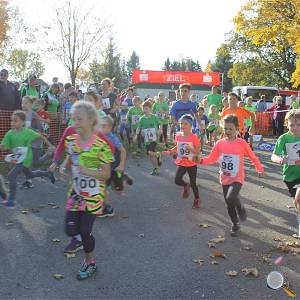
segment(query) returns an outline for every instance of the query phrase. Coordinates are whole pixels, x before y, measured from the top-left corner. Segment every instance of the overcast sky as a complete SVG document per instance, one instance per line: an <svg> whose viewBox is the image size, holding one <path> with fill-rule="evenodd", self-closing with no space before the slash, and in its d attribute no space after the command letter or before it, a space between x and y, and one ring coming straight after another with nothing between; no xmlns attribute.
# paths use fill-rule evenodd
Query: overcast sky
<svg viewBox="0 0 300 300"><path fill-rule="evenodd" d="M213 60L217 48L224 40L224 34L233 28L232 20L241 6L247 0L187 0L183 1L165 0L129 0L125 1L119 0L86 0L86 3L94 3L99 12L104 12L113 27L114 35L120 53L127 58L134 49L140 57L141 68L151 70L160 70L166 58L176 59L181 56L190 57L199 61L204 69L209 59ZM53 0L11 0L12 4L19 6L24 19L40 21L48 18L52 14ZM59 62L50 60L45 56L43 60L46 66L46 71L43 78L50 81L53 76L58 76L60 81L68 81L68 74Z"/></svg>

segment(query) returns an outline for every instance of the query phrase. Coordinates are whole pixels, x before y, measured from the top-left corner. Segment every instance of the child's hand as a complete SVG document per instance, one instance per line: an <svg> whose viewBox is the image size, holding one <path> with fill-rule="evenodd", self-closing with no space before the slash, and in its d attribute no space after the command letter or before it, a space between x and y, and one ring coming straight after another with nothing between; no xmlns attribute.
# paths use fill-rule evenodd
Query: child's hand
<svg viewBox="0 0 300 300"><path fill-rule="evenodd" d="M115 168L115 171L123 173L124 171L124 166L119 165L119 166Z"/></svg>
<svg viewBox="0 0 300 300"><path fill-rule="evenodd" d="M49 167L49 171L54 172L58 166L57 165L56 163L52 163Z"/></svg>
<svg viewBox="0 0 300 300"><path fill-rule="evenodd" d="M194 155L192 159L192 161L196 163L200 163L200 159L201 161L200 156L201 155Z"/></svg>
<svg viewBox="0 0 300 300"><path fill-rule="evenodd" d="M61 166L59 169L59 174L64 177L70 177L72 176L68 173L67 172L67 168L65 166Z"/></svg>
<svg viewBox="0 0 300 300"><path fill-rule="evenodd" d="M281 165L286 164L288 160L288 156L283 156L280 162Z"/></svg>

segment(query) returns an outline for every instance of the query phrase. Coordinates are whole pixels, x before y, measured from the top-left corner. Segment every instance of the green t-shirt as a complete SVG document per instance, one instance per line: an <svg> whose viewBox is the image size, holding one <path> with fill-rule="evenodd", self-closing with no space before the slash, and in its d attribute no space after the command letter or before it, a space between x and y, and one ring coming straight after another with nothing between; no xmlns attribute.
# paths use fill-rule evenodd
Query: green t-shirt
<svg viewBox="0 0 300 300"><path fill-rule="evenodd" d="M161 101L163 102L157 101L156 101L153 106L152 109L152 113L157 116L160 121L161 124L168 124L169 120L168 113L169 115L169 106L167 102L168 101Z"/></svg>
<svg viewBox="0 0 300 300"><path fill-rule="evenodd" d="M217 106L218 111L220 111L222 107L222 96L219 94L209 94L208 96L207 94L208 107L209 107L214 104L215 105Z"/></svg>
<svg viewBox="0 0 300 300"><path fill-rule="evenodd" d="M157 131L158 128L160 123L158 118L154 115L152 113L149 117L145 116L145 115L141 117L140 122L139 120L138 128L142 130L142 134L144 138L144 143L147 144L148 144L152 142L157 142L158 138Z"/></svg>
<svg viewBox="0 0 300 300"><path fill-rule="evenodd" d="M12 129L7 132L4 137L2 141L2 144L8 149L12 151L13 151L18 147L28 147L27 153L26 157L23 162L23 165L28 168L32 165L32 142L40 138L42 136L37 132L32 130L32 129L23 127L19 132L18 130L18 132Z"/></svg>
<svg viewBox="0 0 300 300"><path fill-rule="evenodd" d="M289 131L279 137L276 143L275 148L273 153L280 156L288 156L288 162L283 165L283 180L289 182L293 181L300 178L300 137L293 137Z"/></svg>
<svg viewBox="0 0 300 300"><path fill-rule="evenodd" d="M136 107L134 106L130 108L127 114L127 119L131 125L132 129L137 129L138 127L139 121L142 115L143 115L143 111L141 107Z"/></svg>
<svg viewBox="0 0 300 300"><path fill-rule="evenodd" d="M49 103L48 104L48 112L51 113L57 113L58 108L59 104L59 102L56 95L53 94L49 92L47 94Z"/></svg>
<svg viewBox="0 0 300 300"><path fill-rule="evenodd" d="M249 111L255 113L256 111L256 106L254 105L250 105L252 106L245 105L244 108ZM251 119L250 118L245 120L245 125L248 127L252 125Z"/></svg>
<svg viewBox="0 0 300 300"><path fill-rule="evenodd" d="M299 103L296 101L295 101L291 103L291 108L294 109L298 109L299 107Z"/></svg>
<svg viewBox="0 0 300 300"><path fill-rule="evenodd" d="M212 113L208 114L208 117L209 123L207 127L207 129L209 132L213 131L218 128L219 121L220 117L220 115L216 112L217 113Z"/></svg>

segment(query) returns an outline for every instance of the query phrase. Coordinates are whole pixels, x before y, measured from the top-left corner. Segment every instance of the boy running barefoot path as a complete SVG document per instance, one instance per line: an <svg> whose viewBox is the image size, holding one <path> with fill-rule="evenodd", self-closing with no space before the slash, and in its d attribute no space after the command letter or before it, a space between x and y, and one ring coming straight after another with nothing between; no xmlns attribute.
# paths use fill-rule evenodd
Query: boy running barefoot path
<svg viewBox="0 0 300 300"><path fill-rule="evenodd" d="M300 112L293 110L286 115L285 119L287 122L287 126L289 131L280 136L277 141L275 147L274 151L271 157L271 160L276 163L283 165L283 180L287 187L289 191L290 195L293 199L294 203L297 213L297 219L299 223L299 234L300 232L300 190L299 186L300 182Z"/></svg>
<svg viewBox="0 0 300 300"><path fill-rule="evenodd" d="M65 167L72 168L72 182L68 193L66 219L66 231L67 235L73 237L80 233L85 254L85 259L77 275L77 279L81 280L89 278L95 273L97 268L94 254L95 240L92 234L92 228L96 217L103 209L103 204L105 189L105 182L110 176L110 167L109 163L112 162L112 153L108 145L96 135L99 122L99 118L96 110L91 104L86 101L79 101L72 107L71 114L78 134L72 134L66 138L66 147L68 156L65 161L64 166L61 170L61 174L65 174Z"/></svg>
<svg viewBox="0 0 300 300"><path fill-rule="evenodd" d="M239 193L243 185L245 176L244 165L244 156L248 156L255 166L255 167L260 177L264 174L264 169L259 160L253 152L245 140L237 137L239 130L239 124L238 117L234 115L227 115L224 119L224 133L225 137L217 142L213 148L209 156L201 158L200 164L213 164L219 162L220 168L220 182L222 186L224 196L227 206L228 213L232 221L231 234L232 236L236 236L237 232L240 230L239 221L245 221L247 217L245 209L241 203L239 197Z"/></svg>
<svg viewBox="0 0 300 300"><path fill-rule="evenodd" d="M197 171L197 163L194 161L198 161L199 157L198 156L200 152L200 141L196 134L192 134L192 128L194 120L191 115L183 115L179 120L180 128L180 132L177 133L175 137L176 146L171 149L166 151L162 151L161 154L168 155L172 154L177 153L177 157L175 162L178 167L175 177L175 184L183 187L182 198L188 198L190 193L190 188L192 188L194 195L194 200L192 208L200 208L200 204L199 191L196 183ZM186 172L189 174L190 182L189 184L182 179ZM148 152L152 156L156 156L160 155L160 152Z"/></svg>

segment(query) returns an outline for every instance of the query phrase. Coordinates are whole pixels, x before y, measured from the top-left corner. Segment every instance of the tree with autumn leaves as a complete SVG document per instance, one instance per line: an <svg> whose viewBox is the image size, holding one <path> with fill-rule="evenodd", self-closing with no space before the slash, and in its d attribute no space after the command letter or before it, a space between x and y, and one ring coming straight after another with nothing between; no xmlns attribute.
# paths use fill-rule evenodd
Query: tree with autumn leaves
<svg viewBox="0 0 300 300"><path fill-rule="evenodd" d="M300 0L249 0L239 11L234 19L235 31L230 33L227 37L226 45L230 50L230 54L232 58L233 64L227 75L232 78L234 85L277 85L281 87L295 88L300 87Z"/></svg>
<svg viewBox="0 0 300 300"><path fill-rule="evenodd" d="M8 37L7 32L8 34L9 26L9 18L8 9L8 5L7 1L3 0L0 0L0 48L3 47L3 46L6 41Z"/></svg>

